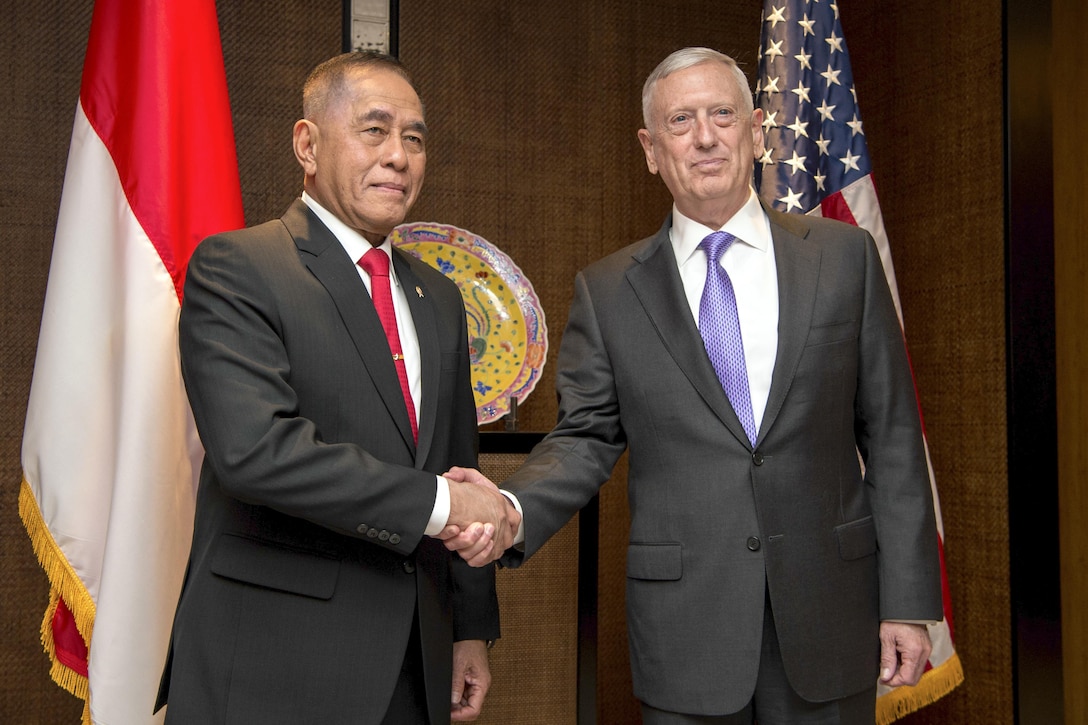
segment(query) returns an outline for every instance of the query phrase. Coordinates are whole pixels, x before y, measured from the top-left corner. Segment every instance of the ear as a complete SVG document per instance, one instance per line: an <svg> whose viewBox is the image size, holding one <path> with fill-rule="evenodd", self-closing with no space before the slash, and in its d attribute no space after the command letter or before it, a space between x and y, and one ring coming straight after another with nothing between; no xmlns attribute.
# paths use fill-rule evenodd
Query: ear
<svg viewBox="0 0 1088 725"><path fill-rule="evenodd" d="M293 150L296 158L304 170L307 177L315 176L317 168L316 151L319 131L317 126L309 120L301 119L296 122L293 128Z"/></svg>
<svg viewBox="0 0 1088 725"><path fill-rule="evenodd" d="M653 151L653 141L650 132L646 129L639 129L638 134L638 138L643 148L645 155L648 168L651 174L658 174L658 169Z"/></svg>
<svg viewBox="0 0 1088 725"><path fill-rule="evenodd" d="M751 125L754 153L756 160L762 156L764 148L764 138L762 125L763 121L763 112L761 108L757 108L753 110L751 117L752 121Z"/></svg>

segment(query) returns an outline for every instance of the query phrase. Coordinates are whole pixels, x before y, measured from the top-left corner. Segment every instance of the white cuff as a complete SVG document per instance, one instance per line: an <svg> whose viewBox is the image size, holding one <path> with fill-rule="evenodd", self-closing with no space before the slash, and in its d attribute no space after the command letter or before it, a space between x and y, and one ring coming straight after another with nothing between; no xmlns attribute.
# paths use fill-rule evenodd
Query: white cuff
<svg viewBox="0 0 1088 725"><path fill-rule="evenodd" d="M423 534L432 537L440 533L445 527L449 518L451 505L450 498L449 483L444 477L436 476L437 482L435 503L427 526Z"/></svg>
<svg viewBox="0 0 1088 725"><path fill-rule="evenodd" d="M514 538L512 546L524 543L524 521L522 508L520 502L514 494L506 490L500 489L500 492L509 499L522 518L519 528Z"/></svg>

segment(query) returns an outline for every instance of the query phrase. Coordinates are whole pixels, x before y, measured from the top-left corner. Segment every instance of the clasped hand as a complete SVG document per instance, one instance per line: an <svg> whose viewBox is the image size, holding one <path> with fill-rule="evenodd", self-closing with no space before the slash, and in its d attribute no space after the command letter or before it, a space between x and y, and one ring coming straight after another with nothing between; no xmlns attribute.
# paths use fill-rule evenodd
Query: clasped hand
<svg viewBox="0 0 1088 725"><path fill-rule="evenodd" d="M450 493L450 515L446 526L436 537L444 541L448 550L457 552L470 566L480 567L499 559L512 544L521 523L521 516L508 498L500 493L496 485L477 470L458 467L453 467L443 475L449 483Z"/></svg>

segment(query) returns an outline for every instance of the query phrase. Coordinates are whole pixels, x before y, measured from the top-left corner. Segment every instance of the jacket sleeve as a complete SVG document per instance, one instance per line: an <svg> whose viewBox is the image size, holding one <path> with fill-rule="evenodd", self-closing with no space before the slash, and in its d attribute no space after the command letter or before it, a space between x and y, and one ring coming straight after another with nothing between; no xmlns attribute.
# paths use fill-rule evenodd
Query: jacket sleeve
<svg viewBox="0 0 1088 725"><path fill-rule="evenodd" d="M865 467L865 482L869 489L879 545L880 619L939 620L943 617L935 514L916 394L902 331L876 246L871 237L865 233L865 300L859 336L858 382L855 403L855 439Z"/></svg>
<svg viewBox="0 0 1088 725"><path fill-rule="evenodd" d="M506 566L516 566L537 551L581 509L587 504L609 478L613 468L626 447L626 438L621 423L618 397L613 372L595 311L593 298L584 272L576 276L574 297L558 355L556 388L560 400L557 425L534 449L526 461L503 486L518 496L524 512L525 545L523 551L511 549L502 561Z"/></svg>

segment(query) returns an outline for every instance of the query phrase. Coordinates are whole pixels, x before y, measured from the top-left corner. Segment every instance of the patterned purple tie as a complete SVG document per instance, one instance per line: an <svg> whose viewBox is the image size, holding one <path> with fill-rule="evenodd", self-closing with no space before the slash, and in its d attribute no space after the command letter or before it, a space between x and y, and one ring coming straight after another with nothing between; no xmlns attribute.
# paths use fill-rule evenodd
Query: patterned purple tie
<svg viewBox="0 0 1088 725"><path fill-rule="evenodd" d="M723 388L751 443L754 447L757 435L752 408L743 346L734 290L730 278L720 262L722 255L736 239L733 235L719 231L706 236L700 244L707 257L707 274L699 311L699 328L708 354Z"/></svg>

